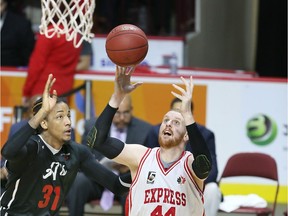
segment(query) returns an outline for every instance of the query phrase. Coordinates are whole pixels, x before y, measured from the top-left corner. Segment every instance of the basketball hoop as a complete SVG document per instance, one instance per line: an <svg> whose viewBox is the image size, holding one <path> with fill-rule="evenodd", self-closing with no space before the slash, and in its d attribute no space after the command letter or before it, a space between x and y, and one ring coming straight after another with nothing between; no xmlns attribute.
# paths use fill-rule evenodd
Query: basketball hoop
<svg viewBox="0 0 288 216"><path fill-rule="evenodd" d="M55 35L65 35L67 41L73 41L74 47L79 47L84 40L91 42L94 35L91 31L93 24L93 16L94 10L96 5L95 0L41 0L42 16L41 20L41 24L39 27L40 34L44 34L47 38L51 38Z"/></svg>

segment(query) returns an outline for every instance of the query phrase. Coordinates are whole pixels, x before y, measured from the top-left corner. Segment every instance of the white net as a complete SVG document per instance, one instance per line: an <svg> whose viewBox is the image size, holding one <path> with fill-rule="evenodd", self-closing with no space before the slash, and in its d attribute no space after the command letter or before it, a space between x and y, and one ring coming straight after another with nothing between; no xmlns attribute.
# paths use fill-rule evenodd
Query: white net
<svg viewBox="0 0 288 216"><path fill-rule="evenodd" d="M97 0L41 0L42 13L41 24L39 27L40 34L44 34L48 38L52 38L55 34L57 35L62 34L66 36L67 41L73 41L74 47L79 47L84 40L91 42L94 35L91 31L93 24L93 15L96 4L95 1Z"/></svg>

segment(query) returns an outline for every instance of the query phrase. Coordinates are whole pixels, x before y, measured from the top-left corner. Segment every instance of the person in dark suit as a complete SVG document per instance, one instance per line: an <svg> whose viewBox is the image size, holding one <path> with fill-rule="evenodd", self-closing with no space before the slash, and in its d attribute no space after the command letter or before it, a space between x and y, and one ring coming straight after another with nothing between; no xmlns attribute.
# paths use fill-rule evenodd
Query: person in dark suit
<svg viewBox="0 0 288 216"><path fill-rule="evenodd" d="M23 15L12 12L10 9L9 1L5 0L1 0L0 12L1 16L1 66L11 66L15 67L22 66L27 66L29 61L30 56L34 48L35 41L35 37L34 33L32 29L31 22Z"/></svg>
<svg viewBox="0 0 288 216"><path fill-rule="evenodd" d="M217 182L218 169L217 162L216 150L215 141L215 136L213 132L204 126L197 123L198 128L206 142L212 158L212 168L209 175L205 181L205 187L204 194L205 204L204 202L205 211L207 216L216 216L218 211L219 206L221 201L221 193L216 182ZM152 127L148 135L144 145L151 148L159 147L158 138L160 124L152 126ZM180 109L181 103L181 99L175 98L171 101L170 108L172 110L176 110ZM192 152L191 145L186 145L186 150ZM193 104L192 102L191 107L193 113Z"/></svg>
<svg viewBox="0 0 288 216"><path fill-rule="evenodd" d="M110 131L110 135L113 137L117 137L127 144L132 143L139 143L144 144L146 137L152 126L151 124L133 116L133 110L131 97L127 96L120 106L113 119ZM85 203L95 199L100 199L104 188L84 175L83 173L79 172L71 189L68 195L66 200L67 206L69 210L69 216L82 216L84 213L84 209ZM101 162L104 161L112 170L118 172L121 176L129 173L128 167L113 162L106 158L100 153L93 149L95 158ZM87 135L91 128L94 126L96 118L91 119L86 121L84 133L82 137L82 144L87 145ZM120 197L115 197L115 199L119 200L122 205L122 214L125 215L125 207L126 195Z"/></svg>

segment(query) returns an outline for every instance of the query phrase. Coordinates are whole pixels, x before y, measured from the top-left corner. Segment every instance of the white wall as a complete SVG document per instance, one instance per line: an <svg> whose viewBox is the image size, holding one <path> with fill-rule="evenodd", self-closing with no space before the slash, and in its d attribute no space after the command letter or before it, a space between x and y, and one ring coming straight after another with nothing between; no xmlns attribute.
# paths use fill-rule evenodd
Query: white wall
<svg viewBox="0 0 288 216"><path fill-rule="evenodd" d="M243 0L239 1L233 0L219 0L215 1L205 0L200 0L196 2L200 5L200 11L198 11L200 19L200 24L199 31L194 34L189 36L189 40L187 42L187 55L185 65L192 67L203 67L214 68L231 69L254 70L256 49L256 38L257 8L258 0Z"/></svg>

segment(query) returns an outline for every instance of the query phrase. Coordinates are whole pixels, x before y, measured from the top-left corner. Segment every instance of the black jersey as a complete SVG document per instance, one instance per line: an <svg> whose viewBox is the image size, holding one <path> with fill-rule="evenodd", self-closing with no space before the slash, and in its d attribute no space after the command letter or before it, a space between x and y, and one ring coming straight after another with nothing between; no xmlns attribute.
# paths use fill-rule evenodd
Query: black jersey
<svg viewBox="0 0 288 216"><path fill-rule="evenodd" d="M59 152L53 155L50 149L48 148L39 135L32 135L28 140L22 139L19 135L10 142L8 141L4 146L14 144L18 147L21 142L25 142L21 149L25 146L25 151L20 151L12 160L7 160L6 165L9 175L5 191L1 198L1 215L34 216L54 215L58 211L62 204L68 191L74 180L77 173L80 169L86 174L93 178L97 182L115 193L121 194L123 189L128 191L119 182L118 177L98 163L94 158L90 150L87 146L76 143L72 141L65 143ZM25 127L30 127L28 123Z"/></svg>

